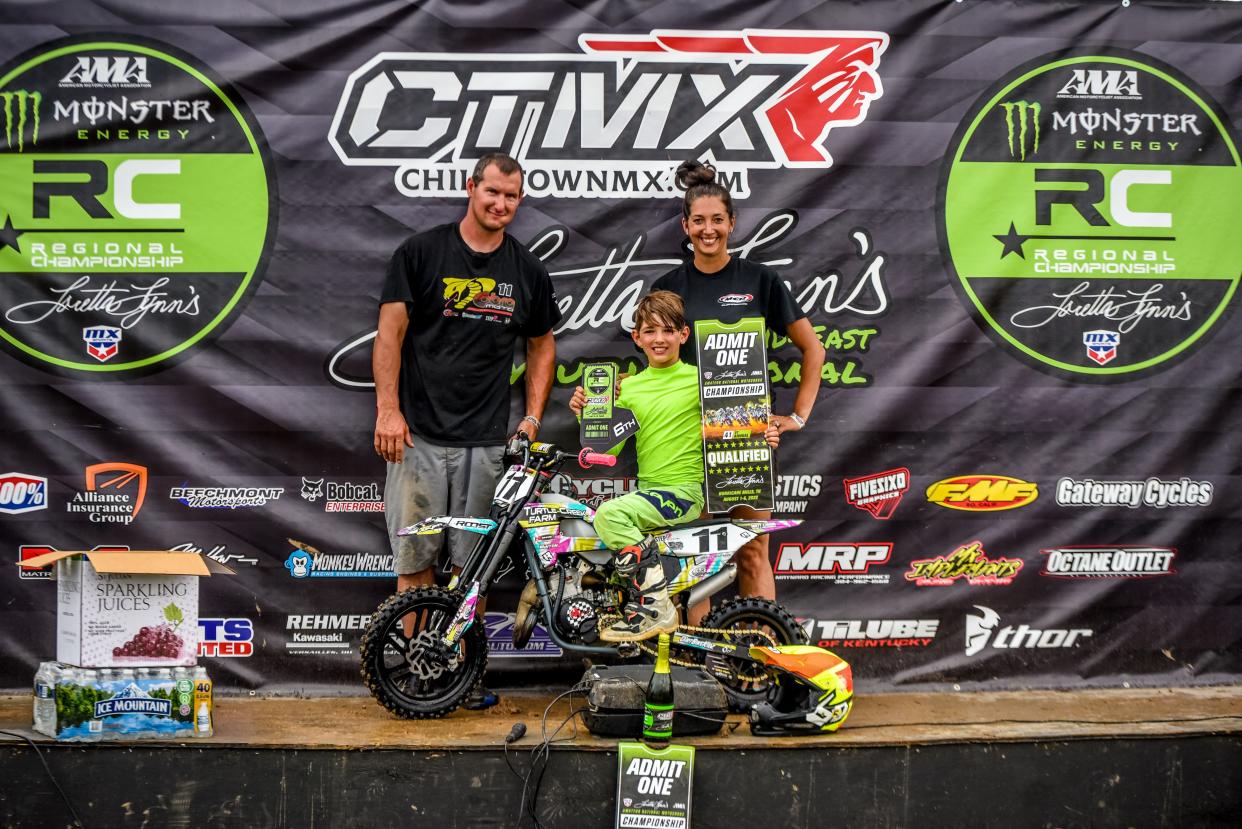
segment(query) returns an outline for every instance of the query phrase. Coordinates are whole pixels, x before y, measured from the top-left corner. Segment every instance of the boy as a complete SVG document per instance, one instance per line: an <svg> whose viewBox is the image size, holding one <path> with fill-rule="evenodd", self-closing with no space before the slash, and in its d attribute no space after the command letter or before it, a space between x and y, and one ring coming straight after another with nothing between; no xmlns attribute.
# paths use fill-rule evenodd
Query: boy
<svg viewBox="0 0 1242 829"><path fill-rule="evenodd" d="M655 291L642 298L637 309L632 337L648 359L648 368L623 380L617 405L632 410L640 426L636 439L639 478L637 491L601 504L596 513L594 527L608 548L616 550L615 565L617 573L633 580L637 598L624 606L621 620L602 632L600 638L607 642L638 641L675 630L678 623L658 553L647 532L696 520L702 511L704 474L697 369L679 359L680 347L690 337L681 298L671 291ZM577 387L569 404L579 418L586 400L583 388ZM617 453L623 442L609 451Z"/></svg>

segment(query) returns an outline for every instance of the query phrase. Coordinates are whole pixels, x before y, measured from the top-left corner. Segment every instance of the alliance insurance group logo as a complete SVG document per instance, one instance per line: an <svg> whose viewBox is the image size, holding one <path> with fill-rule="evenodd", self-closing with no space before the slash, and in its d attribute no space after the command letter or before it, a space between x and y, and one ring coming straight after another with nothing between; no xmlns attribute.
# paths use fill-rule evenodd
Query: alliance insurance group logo
<svg viewBox="0 0 1242 829"><path fill-rule="evenodd" d="M1077 378L1124 380L1159 369L1194 352L1226 312L1242 275L1242 165L1229 122L1216 104L1179 71L1140 53L1111 49L1042 58L1010 71L975 103L961 123L945 159L939 194L941 252L955 288L980 327L1014 355L1050 373Z"/></svg>
<svg viewBox="0 0 1242 829"><path fill-rule="evenodd" d="M88 466L85 470L85 490L74 494L66 506L67 513L76 514L85 514L91 523L110 523L127 525L136 519L144 503L148 480L148 471L146 467L124 462L109 462Z"/></svg>
<svg viewBox="0 0 1242 829"><path fill-rule="evenodd" d="M6 288L0 306L0 339L14 355L41 369L79 377L114 377L164 368L225 331L259 283L276 225L271 163L257 123L237 94L214 80L210 69L169 47L84 36L50 42L0 68L0 116L5 120L0 156L0 276Z"/></svg>
<svg viewBox="0 0 1242 829"><path fill-rule="evenodd" d="M676 194L673 172L681 158L710 159L737 199L750 195L749 173L759 169L831 167L831 131L860 124L883 91L878 69L889 38L884 32L747 30L735 31L657 31L635 35L579 35L580 53L380 53L352 73L345 84L328 139L344 165L394 167L396 189L410 197L459 196L477 158L491 151L506 150L524 163L528 194L569 198L649 198Z"/></svg>

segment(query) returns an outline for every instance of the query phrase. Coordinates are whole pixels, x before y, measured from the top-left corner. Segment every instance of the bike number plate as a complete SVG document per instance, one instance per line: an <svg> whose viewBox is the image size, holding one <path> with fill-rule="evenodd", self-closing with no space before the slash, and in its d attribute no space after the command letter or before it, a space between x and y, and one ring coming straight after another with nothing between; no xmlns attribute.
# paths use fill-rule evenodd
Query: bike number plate
<svg viewBox="0 0 1242 829"><path fill-rule="evenodd" d="M673 530L666 533L664 539L671 553L681 556L715 554L719 555L735 551L748 541L755 537L755 533L731 523L725 522L718 525Z"/></svg>
<svg viewBox="0 0 1242 829"><path fill-rule="evenodd" d="M522 465L512 465L498 482L493 499L494 504L507 507L527 498L533 489L535 478L535 472L526 470Z"/></svg>

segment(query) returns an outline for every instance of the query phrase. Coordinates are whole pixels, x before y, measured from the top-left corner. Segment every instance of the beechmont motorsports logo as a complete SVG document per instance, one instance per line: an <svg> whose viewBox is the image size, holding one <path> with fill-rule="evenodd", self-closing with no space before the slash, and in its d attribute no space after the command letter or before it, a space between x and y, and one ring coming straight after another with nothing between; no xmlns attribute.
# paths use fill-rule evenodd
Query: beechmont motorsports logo
<svg viewBox="0 0 1242 829"><path fill-rule="evenodd" d="M939 195L941 252L953 284L980 326L1006 351L1049 373L1076 378L1124 380L1159 369L1194 352L1230 306L1242 272L1242 167L1231 126L1216 103L1178 70L1140 53L1111 49L1050 56L1013 69L978 99L961 123L944 161Z"/></svg>
<svg viewBox="0 0 1242 829"><path fill-rule="evenodd" d="M119 377L163 368L228 329L260 282L276 224L272 172L264 138L241 98L214 78L213 70L169 47L84 36L53 41L0 68L0 112L5 124L0 150L0 275L7 288L0 305L0 341L17 357L39 368L80 378Z"/></svg>
<svg viewBox="0 0 1242 829"><path fill-rule="evenodd" d="M889 41L887 33L867 31L744 30L736 31L653 31L647 34L581 34L577 41L582 53L380 53L349 75L332 123L329 140L344 165L393 167L396 189L410 198L460 195L477 158L499 147L510 148L526 169L525 190L532 195L568 198L645 198L675 195L674 159L709 158L737 198L749 196L751 170L832 166L833 131L862 123L872 101L883 94L878 65Z"/></svg>

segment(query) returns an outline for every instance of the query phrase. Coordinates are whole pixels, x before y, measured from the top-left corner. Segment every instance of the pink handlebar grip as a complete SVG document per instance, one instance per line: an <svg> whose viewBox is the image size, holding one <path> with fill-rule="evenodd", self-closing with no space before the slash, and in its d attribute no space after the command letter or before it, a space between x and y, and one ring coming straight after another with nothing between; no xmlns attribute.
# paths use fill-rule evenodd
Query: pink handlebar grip
<svg viewBox="0 0 1242 829"><path fill-rule="evenodd" d="M617 460L615 456L594 452L588 449L583 449L579 454L578 459L579 463L582 468L588 468L593 465L614 466Z"/></svg>

